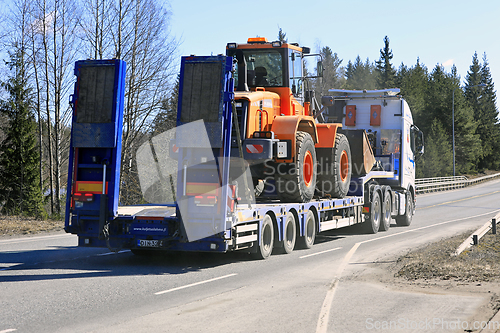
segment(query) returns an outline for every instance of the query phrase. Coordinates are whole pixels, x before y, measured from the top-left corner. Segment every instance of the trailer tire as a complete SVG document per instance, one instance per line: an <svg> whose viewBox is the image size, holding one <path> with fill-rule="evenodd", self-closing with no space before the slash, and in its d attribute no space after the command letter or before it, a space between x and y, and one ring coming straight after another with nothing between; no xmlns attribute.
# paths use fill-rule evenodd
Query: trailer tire
<svg viewBox="0 0 500 333"><path fill-rule="evenodd" d="M285 165L277 165L275 176L275 186L278 196L282 202L297 202L301 203L308 202L312 199L316 186L316 154L313 139L309 133L301 131L297 131L296 138L296 163L292 163Z"/></svg>
<svg viewBox="0 0 500 333"><path fill-rule="evenodd" d="M257 250L255 254L255 259L267 259L271 254L273 250L274 242L274 231L273 220L269 214L266 214L262 222L261 228L259 232L259 242Z"/></svg>
<svg viewBox="0 0 500 333"><path fill-rule="evenodd" d="M283 252L287 254L291 253L293 250L295 246L296 241L297 233L295 216L290 212L288 212L286 216L285 221L283 228L284 229L283 246Z"/></svg>
<svg viewBox="0 0 500 333"><path fill-rule="evenodd" d="M304 228L304 236L299 237L298 240L298 246L301 248L306 249L310 249L314 244L316 235L317 227L316 229L316 224L313 212L309 210L307 213Z"/></svg>
<svg viewBox="0 0 500 333"><path fill-rule="evenodd" d="M392 199L390 191L390 189L386 187L383 191L382 212L381 221L379 229L381 231L387 231L390 227L391 219L392 219L391 215Z"/></svg>
<svg viewBox="0 0 500 333"><path fill-rule="evenodd" d="M406 205L405 214L400 216L396 216L396 222L398 226L408 226L410 225L412 221L413 211L413 197L410 191L405 194Z"/></svg>
<svg viewBox="0 0 500 333"><path fill-rule="evenodd" d="M329 162L323 164L322 172L318 176L318 189L334 198L342 198L346 196L348 192L352 173L352 167L350 146L347 137L343 134L337 133L335 139L335 145L332 150L332 154L330 158Z"/></svg>
<svg viewBox="0 0 500 333"><path fill-rule="evenodd" d="M369 212L367 221L365 223L365 227L367 232L371 234L376 234L379 230L381 222L382 216L382 205L380 196L379 191L375 190L372 195L372 199L371 199Z"/></svg>

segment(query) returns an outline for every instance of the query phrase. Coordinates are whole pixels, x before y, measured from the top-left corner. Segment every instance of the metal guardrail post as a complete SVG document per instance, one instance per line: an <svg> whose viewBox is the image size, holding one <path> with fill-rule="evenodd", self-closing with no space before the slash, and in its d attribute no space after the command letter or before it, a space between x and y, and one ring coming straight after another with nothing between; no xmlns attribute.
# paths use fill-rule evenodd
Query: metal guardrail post
<svg viewBox="0 0 500 333"><path fill-rule="evenodd" d="M492 234L496 235L497 231L497 225L496 218L493 218L492 221L492 225L491 230L492 228Z"/></svg>

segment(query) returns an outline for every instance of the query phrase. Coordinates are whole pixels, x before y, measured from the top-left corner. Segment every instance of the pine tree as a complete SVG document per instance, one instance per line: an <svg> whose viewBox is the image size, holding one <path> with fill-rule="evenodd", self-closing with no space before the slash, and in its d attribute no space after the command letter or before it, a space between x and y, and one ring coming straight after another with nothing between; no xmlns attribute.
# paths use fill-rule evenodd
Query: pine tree
<svg viewBox="0 0 500 333"><path fill-rule="evenodd" d="M460 78L457 74L456 66L454 66L451 73L446 73L441 65L437 65L429 76L428 90L426 96L425 112L419 118L419 122L422 126L422 130L426 133L430 131L429 127L435 118L439 121L450 139L453 137L452 125L452 109L454 110L455 128L455 148L456 174L474 173L477 169L477 161L482 155L481 141L476 132L477 124L474 120L472 110L466 101L460 86Z"/></svg>
<svg viewBox="0 0 500 333"><path fill-rule="evenodd" d="M483 89L482 103L484 112L484 119L488 125L489 129L489 134L488 139L490 140L486 144L491 145L491 151L485 155L480 166L483 168L489 168L495 170L500 170L500 156L498 153L500 150L500 123L499 112L496 106L496 92L494 88L494 83L492 79L488 61L485 52L483 55L483 64L481 70L481 83L486 85Z"/></svg>
<svg viewBox="0 0 500 333"><path fill-rule="evenodd" d="M473 111L474 119L478 125L476 131L481 140L483 154L479 161L478 166L479 169L490 168L496 168L498 164L497 150L495 148L499 146L500 134L498 126L498 113L495 102L496 97L486 55L483 58L483 65L479 63L477 52L473 56L472 63L467 73L466 80L465 95ZM482 88L480 85L486 85Z"/></svg>
<svg viewBox="0 0 500 333"><path fill-rule="evenodd" d="M317 97L325 95L328 95L328 90L335 88L341 88L343 79L341 64L343 59L339 59L338 55L332 51L330 47L326 46L319 50L323 60L323 77L317 82L319 83L316 88L316 95Z"/></svg>
<svg viewBox="0 0 500 333"><path fill-rule="evenodd" d="M416 175L417 178L450 176L452 173L452 148L450 139L439 120L434 119L431 124L428 132L425 136L425 153L421 158L417 160Z"/></svg>
<svg viewBox="0 0 500 333"><path fill-rule="evenodd" d="M288 41L287 36L286 38L286 33L283 32L281 27L279 27L278 40L283 43L287 43Z"/></svg>
<svg viewBox="0 0 500 333"><path fill-rule="evenodd" d="M385 36L384 41L384 48L380 50L380 60L376 61L377 84L377 88L382 89L391 88L395 88L396 76L396 72L392 65L391 61L393 57L392 51L389 47L389 40L388 36Z"/></svg>
<svg viewBox="0 0 500 333"><path fill-rule="evenodd" d="M45 217L46 214L43 209L43 200L39 182L38 162L40 158L36 140L36 123L32 108L31 91L27 83L27 77L22 60L21 50L15 54L11 54L10 68L15 74L6 82L2 82L1 86L5 89L9 96L7 100L1 101L0 111L8 120L8 126L4 129L6 137L0 145L0 200L3 204L1 212L5 214L20 214L28 216Z"/></svg>
<svg viewBox="0 0 500 333"><path fill-rule="evenodd" d="M350 60L347 65L345 76L346 76L346 80L344 88L349 89L359 89L357 90L367 89L365 90L375 89L376 85L374 74L374 69L368 57L364 63L362 62L360 56L358 55L354 63L354 65Z"/></svg>
<svg viewBox="0 0 500 333"><path fill-rule="evenodd" d="M412 111L414 123L421 129L429 126L423 126L425 125L422 117L425 112L427 96L428 82L428 71L425 65L420 65L420 59L418 58L415 66L408 68L402 64L397 74L398 85L401 89L401 93L408 103Z"/></svg>

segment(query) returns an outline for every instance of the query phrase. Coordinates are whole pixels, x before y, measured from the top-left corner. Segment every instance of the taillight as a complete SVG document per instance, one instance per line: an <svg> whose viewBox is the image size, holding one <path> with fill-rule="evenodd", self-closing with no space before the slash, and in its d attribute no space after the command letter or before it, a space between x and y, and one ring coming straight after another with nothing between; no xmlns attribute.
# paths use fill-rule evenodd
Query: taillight
<svg viewBox="0 0 500 333"><path fill-rule="evenodd" d="M194 197L194 203L200 206L212 206L216 205L217 201L217 197L215 196L207 196L199 195Z"/></svg>
<svg viewBox="0 0 500 333"><path fill-rule="evenodd" d="M92 193L80 193L78 192L73 194L73 198L75 201L82 202L93 202L94 196Z"/></svg>

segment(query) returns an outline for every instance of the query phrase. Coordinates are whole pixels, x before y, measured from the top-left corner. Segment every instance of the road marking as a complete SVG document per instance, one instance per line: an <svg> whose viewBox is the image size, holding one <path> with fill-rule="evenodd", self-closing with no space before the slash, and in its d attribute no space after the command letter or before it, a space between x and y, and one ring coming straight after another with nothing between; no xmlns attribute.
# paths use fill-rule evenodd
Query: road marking
<svg viewBox="0 0 500 333"><path fill-rule="evenodd" d="M124 253L132 251L130 250L120 250L122 251L114 252L109 252L95 255L98 256L105 256L110 255Z"/></svg>
<svg viewBox="0 0 500 333"><path fill-rule="evenodd" d="M330 311L333 301L334 295L343 272L352 257L360 245L378 240L400 235L407 233L421 230L441 225L464 220L480 217L500 212L500 210L497 210L490 212L468 217L441 222L434 224L409 230L388 235L367 240L356 243L346 255L338 267L335 275L325 297L318 319L316 333L323 333L327 332Z"/></svg>
<svg viewBox="0 0 500 333"><path fill-rule="evenodd" d="M0 331L0 333L7 333L17 331L17 329L8 329Z"/></svg>
<svg viewBox="0 0 500 333"><path fill-rule="evenodd" d="M187 285L170 289L162 291L155 293L155 295L159 295L175 291L184 289L203 284L219 280L234 276L238 275L236 274L238 273L232 273L234 274L230 274L223 276L207 280L202 281Z"/></svg>
<svg viewBox="0 0 500 333"><path fill-rule="evenodd" d="M416 209L418 210L436 207L453 203L464 201L471 199L477 198L493 194L499 193L500 191L500 190L496 190L498 191L495 191L484 194L471 197L469 197L462 199L451 201L446 202L429 206L421 207L417 207Z"/></svg>
<svg viewBox="0 0 500 333"><path fill-rule="evenodd" d="M346 255L339 266L338 266L336 274L325 297L324 301L321 308L316 331L318 333L326 333L327 331L329 316L335 292L339 281L343 271L347 265L353 255L357 249L360 245L360 243L356 243Z"/></svg>
<svg viewBox="0 0 500 333"><path fill-rule="evenodd" d="M305 255L298 258L301 259L317 255L333 251L337 250L342 249L342 247L338 247L336 248L335 248L319 252L311 254Z"/></svg>
<svg viewBox="0 0 500 333"><path fill-rule="evenodd" d="M3 240L0 240L0 244L21 243L46 239L66 238L75 237L76 237L76 235L68 234L63 234L59 235L41 236L23 238L19 238ZM0 333L2 333L2 331L0 331Z"/></svg>

